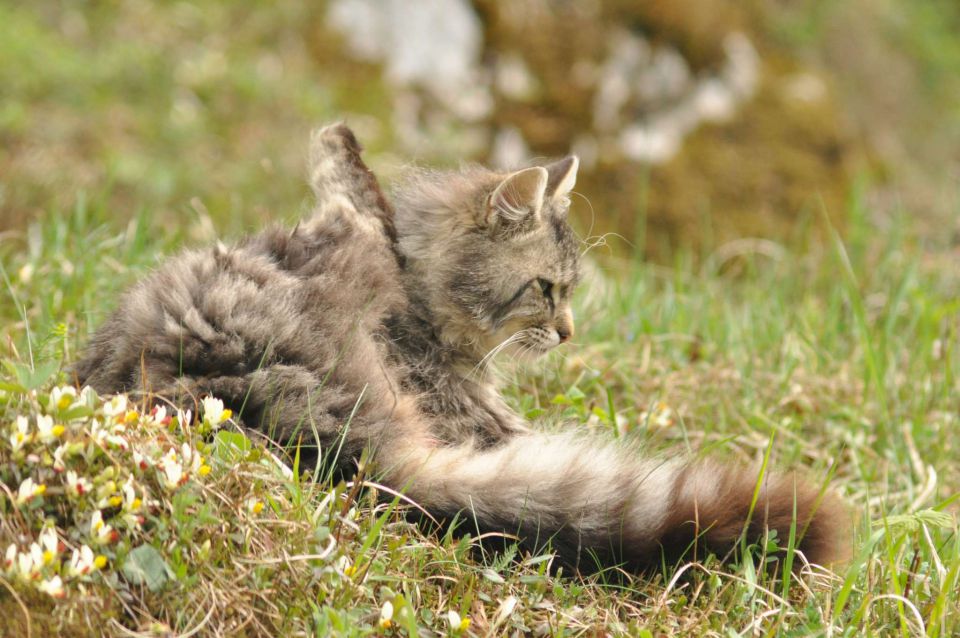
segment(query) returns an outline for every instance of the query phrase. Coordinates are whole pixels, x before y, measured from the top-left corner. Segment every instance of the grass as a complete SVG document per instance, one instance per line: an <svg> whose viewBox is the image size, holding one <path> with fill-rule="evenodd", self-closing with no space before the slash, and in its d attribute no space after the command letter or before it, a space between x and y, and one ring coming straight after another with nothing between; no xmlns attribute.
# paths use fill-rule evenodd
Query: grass
<svg viewBox="0 0 960 638"><path fill-rule="evenodd" d="M261 450L230 430L201 436L202 426L152 431L139 415L126 428L131 447L166 438L173 447L185 441L202 453L211 470L170 492L150 472L138 473L119 451L78 458L76 468L100 489L105 471L135 473L155 503L141 528L122 528L121 510L103 509L122 537L98 549L108 560L103 569L66 584L66 598L56 600L9 575L1 576L0 602L9 635L25 635L28 615L33 635L196 631L202 635L488 635L492 634L591 635L603 631L636 635L955 635L960 629L960 552L955 501L960 483L957 442L958 282L948 247L912 235L907 215L893 218L881 233L856 202L850 236L829 246L742 243L719 248L702 261L681 255L671 267L599 257L580 292L578 341L533 372L518 373L507 391L517 408L531 417L642 437L650 446L758 461L769 453L771 466L803 468L818 483L831 478L856 513L852 560L831 572L815 569L779 582L763 574L752 561L722 567L713 560L628 581L550 574L550 556L478 555L467 540L426 534L404 520L402 503L377 504L376 487L310 481L286 474ZM6 292L0 323L5 345L0 403L5 429L20 415L52 414L82 441L89 437L94 412L64 417L45 399L94 326L114 304L118 291L182 241L159 234L148 210L121 228L100 202L80 199L69 213L50 213L1 245ZM66 551L86 542L91 505L79 506L52 488L64 480L36 465L51 485L41 504L14 505L13 496L30 467L5 458L0 473L8 489L0 531L0 547L16 541L24 550L48 520L55 522ZM156 588L134 575L140 560L129 557L137 547L151 547Z"/></svg>
<svg viewBox="0 0 960 638"><path fill-rule="evenodd" d="M798 468L841 491L855 515L850 563L778 580L759 572L755 561L723 566L710 561L627 579L552 574L549 556L482 555L465 539L426 534L405 520L402 501L383 503L374 484L303 480L233 430L186 419L157 425L141 406L127 405L120 423L105 414L103 399L51 397L92 331L117 304L118 294L165 254L279 220L292 221L305 208L301 146L309 127L344 115L360 130L378 174L401 162L376 151L392 147L385 116L390 103L373 69L338 59L335 44L314 32L323 9L283 0L264 8L238 2L212 3L199 12L186 3L89 3L80 8L51 0L37 0L28 7L0 1L0 335L0 553L12 543L22 552L54 528L59 541L28 582L0 566L0 635L471 635L948 636L960 634L960 541L957 531L960 276L949 237L926 229L927 209L896 211L856 195L846 212L846 235L818 245L806 231L778 243L748 240L707 247L700 257L680 251L667 266L611 258L599 250L578 296L578 337L536 370L513 374L506 390L517 409L531 418L640 437L651 447ZM922 7L929 18L905 22L933 69L951 69L946 26L930 46L927 23L944 22ZM48 441L31 441L34 456L12 451L18 415L34 427L45 414L65 430ZM53 451L65 440L81 445L63 462L94 489L80 498L53 468ZM156 465L172 447L181 466L196 452L204 461L172 488ZM100 561L82 575L69 573L72 551L86 544ZM818 40L824 25L813 22L787 28L800 48ZM91 446L95 419L126 442ZM102 544L90 528L96 510L117 533ZM46 492L16 500L27 475L48 486ZM36 589L62 573L63 599ZM950 90L940 71L924 81ZM142 511L121 487L130 479ZM769 546L790 547L790 538L770 540ZM141 469L133 449L153 462Z"/></svg>

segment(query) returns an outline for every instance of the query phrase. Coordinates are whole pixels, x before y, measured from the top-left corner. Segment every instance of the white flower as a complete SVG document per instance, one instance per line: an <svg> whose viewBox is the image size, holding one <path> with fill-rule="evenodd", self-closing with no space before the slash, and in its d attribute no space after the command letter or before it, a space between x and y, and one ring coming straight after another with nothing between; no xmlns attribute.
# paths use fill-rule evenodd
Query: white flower
<svg viewBox="0 0 960 638"><path fill-rule="evenodd" d="M112 526L105 524L100 510L96 510L91 518L90 529L90 536L97 544L102 545L109 543L115 539L115 533Z"/></svg>
<svg viewBox="0 0 960 638"><path fill-rule="evenodd" d="M185 479L183 468L178 458L174 448L170 448L167 454L159 461L158 466L162 473L161 478L165 487L172 490L179 486Z"/></svg>
<svg viewBox="0 0 960 638"><path fill-rule="evenodd" d="M95 390L89 386L85 386L81 389L79 397L81 402L91 407L95 405L97 397Z"/></svg>
<svg viewBox="0 0 960 638"><path fill-rule="evenodd" d="M63 434L64 430L64 426L60 425L55 425L52 417L48 415L41 415L37 417L37 424L38 436L41 442L48 443Z"/></svg>
<svg viewBox="0 0 960 638"><path fill-rule="evenodd" d="M20 484L16 499L17 504L23 504L29 501L36 496L44 494L46 490L46 484L35 484L32 478L29 477Z"/></svg>
<svg viewBox="0 0 960 638"><path fill-rule="evenodd" d="M75 471L68 471L66 474L68 492L73 495L77 496L81 496L90 492L93 488L92 483L84 477L79 477Z"/></svg>
<svg viewBox="0 0 960 638"><path fill-rule="evenodd" d="M65 592L61 576L57 575L50 579L42 581L37 587L39 591L46 593L55 598L61 598L65 596Z"/></svg>
<svg viewBox="0 0 960 638"><path fill-rule="evenodd" d="M63 472L66 468L63 458L69 448L66 444L62 444L55 449L53 455L53 469L57 472Z"/></svg>
<svg viewBox="0 0 960 638"><path fill-rule="evenodd" d="M178 409L177 412L177 419L179 427L183 428L192 424L192 414L191 410L182 411Z"/></svg>
<svg viewBox="0 0 960 638"><path fill-rule="evenodd" d="M32 543L28 551L20 553L17 557L17 566L20 577L27 580L31 580L38 576L43 564L43 551L37 543Z"/></svg>
<svg viewBox="0 0 960 638"><path fill-rule="evenodd" d="M111 446L119 449L125 451L129 448L129 444L126 439L122 436L115 434L111 434L105 437L105 442Z"/></svg>
<svg viewBox="0 0 960 638"><path fill-rule="evenodd" d="M183 460L183 464L189 473L196 472L201 466L203 462L203 457L199 452L184 442L181 447L181 455Z"/></svg>
<svg viewBox="0 0 960 638"><path fill-rule="evenodd" d="M77 397L77 393L75 388L71 386L54 387L50 394L50 409L61 411L68 409L76 402Z"/></svg>
<svg viewBox="0 0 960 638"><path fill-rule="evenodd" d="M392 602L387 601L382 605L378 624L381 629L388 629L392 624L392 620L394 609Z"/></svg>
<svg viewBox="0 0 960 638"><path fill-rule="evenodd" d="M106 563L106 558L103 556L94 556L93 552L89 546L84 545L78 550L73 550L68 566L68 575L75 577L84 575L102 568Z"/></svg>
<svg viewBox="0 0 960 638"><path fill-rule="evenodd" d="M225 409L222 400L211 397L206 397L201 400L203 411L203 418L205 424L213 428L217 428L226 420L232 416L232 411L229 409Z"/></svg>
<svg viewBox="0 0 960 638"><path fill-rule="evenodd" d="M29 443L32 438L29 432L29 422L27 418L23 416L17 416L13 426L11 434L9 439L11 444L12 451L16 454L25 444Z"/></svg>
<svg viewBox="0 0 960 638"><path fill-rule="evenodd" d="M54 529L48 527L43 530L39 537L40 545L43 551L42 558L44 564L49 564L56 558L59 553L59 540Z"/></svg>
<svg viewBox="0 0 960 638"><path fill-rule="evenodd" d="M468 616L463 618L454 610L450 610L448 613L447 618L452 631L461 632L469 628L471 620Z"/></svg>
<svg viewBox="0 0 960 638"><path fill-rule="evenodd" d="M124 395L115 395L107 402L103 403L103 411L105 416L109 418L112 417L115 419L122 420L126 414L127 408L127 397Z"/></svg>
<svg viewBox="0 0 960 638"><path fill-rule="evenodd" d="M164 426L169 424L169 419L167 415L167 411L165 406L155 406L149 414L146 422L148 425L157 427Z"/></svg>
<svg viewBox="0 0 960 638"><path fill-rule="evenodd" d="M106 429L99 419L93 418L90 422L90 434L95 443L102 445L104 444L106 438L110 433L108 429Z"/></svg>
<svg viewBox="0 0 960 638"><path fill-rule="evenodd" d="M17 560L18 549L16 544L10 544L7 549L5 554L3 566L5 571L11 572Z"/></svg>
<svg viewBox="0 0 960 638"><path fill-rule="evenodd" d="M150 462L149 458L145 456L138 450L134 450L132 454L134 462L140 470L146 470L148 466L149 468Z"/></svg>

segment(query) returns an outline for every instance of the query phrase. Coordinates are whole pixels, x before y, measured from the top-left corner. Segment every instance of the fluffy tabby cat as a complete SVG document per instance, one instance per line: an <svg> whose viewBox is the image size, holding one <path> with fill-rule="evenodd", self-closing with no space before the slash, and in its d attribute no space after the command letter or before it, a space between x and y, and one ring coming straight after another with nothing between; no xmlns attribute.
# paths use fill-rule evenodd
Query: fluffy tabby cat
<svg viewBox="0 0 960 638"><path fill-rule="evenodd" d="M385 484L404 492L438 518L450 520L462 511L473 528L515 534L527 549L539 549L549 541L563 564L590 569L615 563L638 570L707 551L724 555L736 546L743 531L753 543L770 527L786 540L795 514L800 549L810 561L823 562L836 557L844 542L843 508L837 499L790 475L766 475L752 509L757 473L713 462L649 457L636 446L580 432L537 433L506 405L495 386L477 371L499 350L535 358L568 340L574 332L570 301L579 277L578 243L566 220L578 165L575 157L506 174L474 167L456 172L418 172L397 191L393 210L359 156L360 147L348 127L336 124L315 133L311 146L311 184L318 200L313 214L293 229L274 228L233 245L186 252L168 260L126 294L117 312L98 330L76 370L77 378L100 392L143 391L187 404L208 393L224 400L247 428L267 433L277 442L301 444L301 455L335 452L338 469L348 475L368 448Z"/></svg>

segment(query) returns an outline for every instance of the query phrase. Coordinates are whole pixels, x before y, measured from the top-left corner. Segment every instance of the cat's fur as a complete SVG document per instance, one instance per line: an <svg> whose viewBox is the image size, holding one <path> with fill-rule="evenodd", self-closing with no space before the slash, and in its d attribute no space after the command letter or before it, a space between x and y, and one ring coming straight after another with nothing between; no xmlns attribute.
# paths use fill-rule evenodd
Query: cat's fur
<svg viewBox="0 0 960 638"><path fill-rule="evenodd" d="M99 329L76 368L78 380L102 392L143 390L184 403L209 393L224 400L246 425L282 443L299 443L307 461L310 450L335 451L338 468L349 475L363 450L369 449L385 484L404 492L438 518L450 520L463 511L473 528L516 534L527 549L550 542L564 564L591 568L618 563L637 570L705 550L725 554L735 547L743 529L752 543L769 527L787 539L795 511L800 550L812 561L828 561L843 551L844 513L837 499L790 475L766 475L752 509L757 473L712 462L650 457L634 445L576 432L553 434L536 432L506 405L485 370L491 351L510 338L503 351L534 357L558 345L574 333L569 301L579 277L578 244L565 219L578 165L575 158L507 174L472 168L456 172L418 172L397 191L394 211L359 156L360 148L349 128L336 124L313 135L310 179L317 198L316 211L294 229L273 228L237 244L187 252L171 258L127 293L110 319Z"/></svg>

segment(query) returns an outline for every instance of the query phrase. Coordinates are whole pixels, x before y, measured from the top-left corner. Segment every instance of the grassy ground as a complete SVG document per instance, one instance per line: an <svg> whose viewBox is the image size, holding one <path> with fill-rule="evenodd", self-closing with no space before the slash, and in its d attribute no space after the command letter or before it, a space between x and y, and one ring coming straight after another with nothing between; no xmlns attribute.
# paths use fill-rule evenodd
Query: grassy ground
<svg viewBox="0 0 960 638"><path fill-rule="evenodd" d="M389 506L376 505L373 490L286 475L265 455L224 429L216 436L201 424L158 426L130 407L114 418L95 400L48 399L51 386L124 285L181 242L163 235L149 210L120 227L98 201L78 202L71 210L52 212L3 244L3 371L0 400L4 437L15 434L15 417L48 414L67 427L60 437L83 448L66 463L95 488L87 501L70 496L63 474L52 472L49 456L59 439L45 447L36 433L34 459L0 446L0 477L10 491L0 501L0 546L16 543L23 553L46 525L55 524L62 545L30 583L7 570L0 595L6 635L44 635L56 628L70 635L142 631L237 635L493 634L586 635L627 632L637 635L955 635L960 629L960 548L955 511L958 488L958 277L948 248L912 235L906 214L879 224L855 201L850 215L857 221L846 242L824 247L744 242L720 247L698 263L680 256L672 267L603 260L580 290L581 337L535 372L518 375L508 391L516 406L532 417L643 437L652 446L760 460L769 448L774 466L807 468L817 482L831 478L856 512L853 559L831 572L816 568L782 582L763 575L751 561L727 567L708 562L625 582L602 577L589 580L549 574L547 556L475 556L467 541L421 534ZM204 458L181 486L165 486L162 471L139 470L131 452L159 455L174 446L184 467L193 453L179 449L187 441ZM67 578L69 554L85 543L107 559L101 570ZM93 419L110 424L119 418L127 446L91 446ZM129 523L122 485L129 477L144 505L142 524ZM60 600L35 590L61 563L66 596ZM99 507L118 535L99 546L89 520ZM17 487L28 476L47 484L48 492L16 504Z"/></svg>
<svg viewBox="0 0 960 638"><path fill-rule="evenodd" d="M851 562L778 582L752 565L697 564L635 580L550 575L548 556L476 556L465 540L425 535L375 498L375 488L333 484L323 476L292 477L229 428L184 419L165 423L139 408L51 391L69 380L63 372L128 283L178 247L237 235L268 220L293 219L303 210L302 141L309 126L347 114L372 151L390 147L390 132L359 112L381 116L388 105L369 68L341 66L310 45L319 12L288 1L254 12L249 3L221 2L197 10L186 3L91 3L81 8L49 0L0 6L0 365L0 636L172 634L209 635L603 635L957 635L960 631L960 537L957 532L960 297L956 247L923 229L927 210L890 211L853 197L845 241L815 246L803 232L781 243L747 241L710 247L698 258L680 253L669 266L610 260L596 247L597 265L580 290L578 339L534 371L514 374L507 391L518 409L535 418L641 437L654 447L753 461L770 452L772 466L804 469L818 482L830 478L856 514ZM40 560L5 565L7 546L26 556L37 541ZM377 171L400 163L373 153ZM19 491L28 476L47 489ZM57 592L54 570L62 577L63 599L38 590ZM27 417L26 437L18 440L18 416Z"/></svg>

